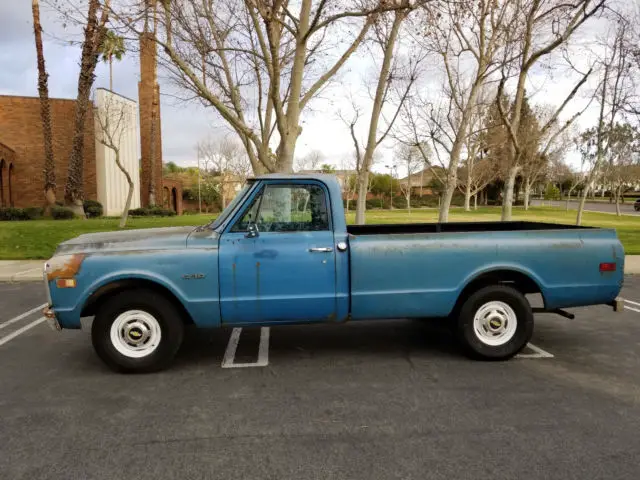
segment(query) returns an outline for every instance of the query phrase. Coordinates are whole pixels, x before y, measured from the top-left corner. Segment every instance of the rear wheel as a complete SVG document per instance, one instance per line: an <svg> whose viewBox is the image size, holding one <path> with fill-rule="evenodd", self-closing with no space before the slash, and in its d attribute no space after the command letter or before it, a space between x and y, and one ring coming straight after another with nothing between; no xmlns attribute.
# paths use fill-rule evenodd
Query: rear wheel
<svg viewBox="0 0 640 480"><path fill-rule="evenodd" d="M179 313L171 302L155 292L147 290L131 290L118 293L98 308L92 327L92 342L97 355L113 370L121 372L149 372L161 370L170 364L182 342L183 334L183 322Z"/></svg>
<svg viewBox="0 0 640 480"><path fill-rule="evenodd" d="M529 303L524 295L519 291L509 286L503 285L495 285L485 287L475 292L465 301L460 310L457 325L457 337L468 354L476 358L492 360L504 360L512 357L522 350L530 339L533 332L533 314Z"/></svg>

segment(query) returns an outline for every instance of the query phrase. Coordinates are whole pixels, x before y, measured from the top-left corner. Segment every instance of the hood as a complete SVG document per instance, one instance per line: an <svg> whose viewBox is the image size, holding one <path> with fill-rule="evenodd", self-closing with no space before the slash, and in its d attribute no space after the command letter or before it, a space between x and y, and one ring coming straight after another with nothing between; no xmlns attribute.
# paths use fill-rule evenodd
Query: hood
<svg viewBox="0 0 640 480"><path fill-rule="evenodd" d="M160 250L185 248L187 237L197 227L193 226L181 227L157 228L117 231L84 234L64 242L59 245L56 251L55 255L77 253L102 253L124 251L147 250Z"/></svg>

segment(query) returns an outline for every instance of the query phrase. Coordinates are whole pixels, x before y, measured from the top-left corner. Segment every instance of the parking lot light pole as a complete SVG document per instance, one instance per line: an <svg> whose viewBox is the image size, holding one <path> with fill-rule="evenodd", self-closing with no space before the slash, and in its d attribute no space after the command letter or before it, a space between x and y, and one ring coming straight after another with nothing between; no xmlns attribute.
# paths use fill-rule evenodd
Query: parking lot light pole
<svg viewBox="0 0 640 480"><path fill-rule="evenodd" d="M394 209L393 208L393 178L394 180L393 173L393 169L397 166L394 164L390 165L385 165L385 168L389 168L390 172L390 210Z"/></svg>

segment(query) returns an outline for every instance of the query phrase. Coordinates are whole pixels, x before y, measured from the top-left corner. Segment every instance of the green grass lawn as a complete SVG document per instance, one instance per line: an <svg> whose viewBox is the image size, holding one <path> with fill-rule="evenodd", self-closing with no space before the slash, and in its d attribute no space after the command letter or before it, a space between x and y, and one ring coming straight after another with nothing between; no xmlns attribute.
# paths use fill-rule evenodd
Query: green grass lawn
<svg viewBox="0 0 640 480"><path fill-rule="evenodd" d="M0 259L46 259L50 257L58 244L63 241L85 233L118 230L118 218L104 218L88 220L54 220L10 222L0 222ZM584 212L584 225L597 226L616 229L627 254L640 254L640 217L626 216L618 217L608 214ZM437 218L437 211L433 209L414 209L410 214L405 210L371 210L367 212L367 223L406 223L435 222ZM214 214L171 217L139 218L130 218L126 229L206 224L214 218ZM522 220L574 224L576 212L544 207L534 207L527 211L520 208L514 208L514 220ZM458 208L453 208L450 213L450 221L500 221L500 207L485 207L471 212L466 212ZM353 224L354 214L350 212L347 216L347 221Z"/></svg>

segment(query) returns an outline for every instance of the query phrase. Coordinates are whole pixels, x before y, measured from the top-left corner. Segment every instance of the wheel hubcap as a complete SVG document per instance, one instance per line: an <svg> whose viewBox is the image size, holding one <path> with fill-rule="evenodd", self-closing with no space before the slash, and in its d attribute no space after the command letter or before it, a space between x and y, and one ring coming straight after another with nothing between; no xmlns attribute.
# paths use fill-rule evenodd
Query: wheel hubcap
<svg viewBox="0 0 640 480"><path fill-rule="evenodd" d="M121 354L131 358L141 358L149 355L156 349L160 342L161 338L161 329L159 323L155 317L147 312L139 310L130 310L122 313L116 318L112 324L110 331L110 335L111 341L115 349Z"/></svg>
<svg viewBox="0 0 640 480"><path fill-rule="evenodd" d="M477 311L474 317L474 331L478 339L485 344L491 346L499 346L505 344L513 338L517 328L517 317L513 309L508 304L498 301L492 301L484 304Z"/></svg>

